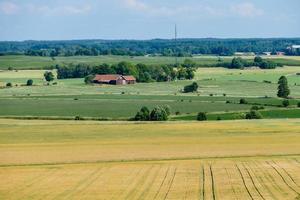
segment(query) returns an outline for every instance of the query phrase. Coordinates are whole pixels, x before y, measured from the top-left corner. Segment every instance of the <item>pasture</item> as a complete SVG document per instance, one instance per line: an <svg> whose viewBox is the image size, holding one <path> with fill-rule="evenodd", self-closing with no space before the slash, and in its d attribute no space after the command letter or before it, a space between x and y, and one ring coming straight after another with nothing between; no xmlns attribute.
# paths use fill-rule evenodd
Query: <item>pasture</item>
<svg viewBox="0 0 300 200"><path fill-rule="evenodd" d="M0 70L7 70L9 66L15 69L48 69L52 66L57 64L80 63L84 63L94 65L105 63L111 64L115 64L124 61L130 62L134 64L140 63L149 64L175 64L175 57L163 57L159 56L153 57L139 56L135 57L131 56L81 56L59 57L55 57L53 60L51 57L29 56L17 55L19 56L0 56ZM228 56L224 57L220 56L207 56L203 56L187 57L182 57L178 58L178 62L181 63L187 58L191 59L202 66L214 66L221 61L222 62L231 62L233 57ZM292 66L300 66L300 56L263 56L263 58L270 59L282 64ZM248 59L253 59L253 56L243 56L243 58Z"/></svg>
<svg viewBox="0 0 300 200"><path fill-rule="evenodd" d="M11 117L42 117L69 118L74 119L75 116L108 119L127 119L134 116L137 111L143 106L147 106L151 109L158 105L170 105L173 116L176 113L182 115L177 118L182 120L195 119L196 113L201 112L215 113L216 112L223 112L222 117L225 119L233 119L226 117L228 112L243 112L248 111L253 104L263 105L268 110L277 110L282 103L282 100L276 97L277 87L277 80L282 75L286 75L288 79L292 97L297 98L290 101L291 107L295 107L299 100L300 94L300 80L296 73L300 72L300 67L285 67L272 70L262 70L258 69L244 70L232 70L221 68L202 68L198 69L194 80L183 80L171 82L151 83L140 83L133 85L122 86L104 85L86 85L82 79L73 79L53 80L58 84L47 86L43 78L44 70L32 70L4 71L0 72L0 82L3 85L8 82L13 82L13 88L0 88L0 116ZM182 88L190 82L195 81L200 85L198 93L192 94L181 93ZM34 86L23 86L28 79L33 79ZM240 98L246 98L249 103L248 105L239 104ZM218 117L212 117L213 120ZM271 98L264 98L267 96Z"/></svg>
<svg viewBox="0 0 300 200"><path fill-rule="evenodd" d="M191 123L181 122L157 123L101 122L46 121L6 120L0 119L0 199L135 199L279 199L289 199L293 200L300 194L300 123L299 119L291 120L228 121L218 122Z"/></svg>

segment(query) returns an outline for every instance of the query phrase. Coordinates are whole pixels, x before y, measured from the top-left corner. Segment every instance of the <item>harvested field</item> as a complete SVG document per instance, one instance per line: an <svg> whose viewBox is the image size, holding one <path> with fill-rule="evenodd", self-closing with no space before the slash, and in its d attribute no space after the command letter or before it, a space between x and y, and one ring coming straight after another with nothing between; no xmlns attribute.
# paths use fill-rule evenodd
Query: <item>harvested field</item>
<svg viewBox="0 0 300 200"><path fill-rule="evenodd" d="M300 119L287 120L231 121L195 123L178 122L160 123L98 122L82 121L78 122L68 121L38 121L6 120L0 119L0 199L23 199L27 200L44 199L181 199L218 199L222 200L241 199L263 199L294 200L300 193Z"/></svg>
<svg viewBox="0 0 300 200"><path fill-rule="evenodd" d="M224 200L241 199L264 199L268 200L275 199L289 199L294 200L300 192L300 157L264 159L259 158L251 159L219 159L209 160L175 161L114 163L90 164L43 166L11 167L0 167L0 174L1 182L0 189L0 198L3 199L163 199L220 199Z"/></svg>

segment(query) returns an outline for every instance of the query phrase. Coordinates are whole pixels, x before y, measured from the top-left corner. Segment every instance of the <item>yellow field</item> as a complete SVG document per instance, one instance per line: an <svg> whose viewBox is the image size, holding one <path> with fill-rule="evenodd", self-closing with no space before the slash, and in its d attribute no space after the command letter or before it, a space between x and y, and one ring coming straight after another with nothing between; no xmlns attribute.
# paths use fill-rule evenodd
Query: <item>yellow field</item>
<svg viewBox="0 0 300 200"><path fill-rule="evenodd" d="M300 120L273 120L190 123L179 122L139 124L120 122L107 122L39 121L5 120L1 119L0 124L0 199L131 199L243 199L289 199L294 200L300 193Z"/></svg>

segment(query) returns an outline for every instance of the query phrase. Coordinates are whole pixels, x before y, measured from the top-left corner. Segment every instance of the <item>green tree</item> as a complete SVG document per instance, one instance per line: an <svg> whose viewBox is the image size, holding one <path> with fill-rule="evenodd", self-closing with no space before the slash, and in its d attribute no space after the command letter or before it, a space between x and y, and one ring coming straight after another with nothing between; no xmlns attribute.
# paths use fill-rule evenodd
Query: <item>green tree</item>
<svg viewBox="0 0 300 200"><path fill-rule="evenodd" d="M238 57L237 58L233 58L231 64L230 68L235 69L243 69L244 67L244 60L242 58Z"/></svg>
<svg viewBox="0 0 300 200"><path fill-rule="evenodd" d="M44 77L47 82L50 82L54 80L54 76L52 72L51 71L47 71L44 73Z"/></svg>
<svg viewBox="0 0 300 200"><path fill-rule="evenodd" d="M196 82L194 82L190 85L188 85L184 87L184 93L196 92L197 91L199 86L198 85Z"/></svg>
<svg viewBox="0 0 300 200"><path fill-rule="evenodd" d="M8 82L10 83L6 83L6 87L12 87L12 83Z"/></svg>
<svg viewBox="0 0 300 200"><path fill-rule="evenodd" d="M289 100L286 99L282 101L282 105L285 107L288 107L290 104Z"/></svg>
<svg viewBox="0 0 300 200"><path fill-rule="evenodd" d="M34 80L31 79L27 80L26 85L28 86L32 86L33 85L33 81Z"/></svg>
<svg viewBox="0 0 300 200"><path fill-rule="evenodd" d="M195 69L193 68L187 68L186 73L186 77L184 78L189 79L190 79L190 80L194 78L195 74Z"/></svg>
<svg viewBox="0 0 300 200"><path fill-rule="evenodd" d="M168 120L168 115L164 108L162 108L158 106L156 107L151 111L150 116L150 120L153 121L164 121Z"/></svg>
<svg viewBox="0 0 300 200"><path fill-rule="evenodd" d="M240 104L247 104L248 103L246 99L242 98L241 100L240 98Z"/></svg>
<svg viewBox="0 0 300 200"><path fill-rule="evenodd" d="M85 84L92 84L93 82L93 80L95 76L93 75L89 75L85 77L84 80Z"/></svg>
<svg viewBox="0 0 300 200"><path fill-rule="evenodd" d="M137 112L134 118L135 121L149 121L150 119L150 113L149 109L145 106L143 107L142 107L140 111Z"/></svg>
<svg viewBox="0 0 300 200"><path fill-rule="evenodd" d="M263 62L263 61L262 57L258 56L257 55L254 59L254 62L259 63Z"/></svg>
<svg viewBox="0 0 300 200"><path fill-rule="evenodd" d="M207 119L206 113L202 112L199 112L197 116L197 120L200 121L206 121Z"/></svg>
<svg viewBox="0 0 300 200"><path fill-rule="evenodd" d="M246 114L245 118L248 119L262 119L263 117L260 112L255 110L251 110L250 112Z"/></svg>
<svg viewBox="0 0 300 200"><path fill-rule="evenodd" d="M289 96L290 92L288 85L288 82L286 77L285 76L281 76L278 82L279 85L278 88L277 96L283 98L287 98Z"/></svg>
<svg viewBox="0 0 300 200"><path fill-rule="evenodd" d="M300 102L299 103L298 101L297 106L300 107Z"/></svg>

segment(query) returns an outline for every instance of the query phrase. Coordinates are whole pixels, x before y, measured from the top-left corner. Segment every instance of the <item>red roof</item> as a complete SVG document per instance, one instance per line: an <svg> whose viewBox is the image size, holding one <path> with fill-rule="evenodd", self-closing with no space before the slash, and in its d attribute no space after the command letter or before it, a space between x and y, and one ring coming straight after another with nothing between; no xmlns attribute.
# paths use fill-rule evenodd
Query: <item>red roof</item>
<svg viewBox="0 0 300 200"><path fill-rule="evenodd" d="M128 81L136 81L136 78L133 76L123 76L124 79Z"/></svg>
<svg viewBox="0 0 300 200"><path fill-rule="evenodd" d="M116 79L122 78L122 76L117 74L109 74L105 75L96 75L93 80L96 81L100 81L104 82L114 80L118 80Z"/></svg>
<svg viewBox="0 0 300 200"><path fill-rule="evenodd" d="M135 77L133 76L126 76L115 74L109 74L105 75L96 75L93 80L95 81L104 82L108 82L114 80L123 79L127 81L136 81Z"/></svg>

